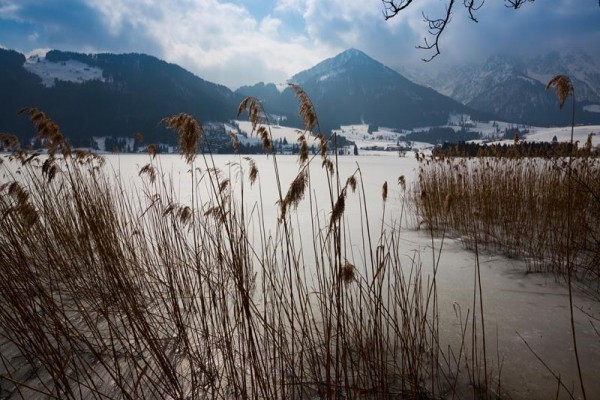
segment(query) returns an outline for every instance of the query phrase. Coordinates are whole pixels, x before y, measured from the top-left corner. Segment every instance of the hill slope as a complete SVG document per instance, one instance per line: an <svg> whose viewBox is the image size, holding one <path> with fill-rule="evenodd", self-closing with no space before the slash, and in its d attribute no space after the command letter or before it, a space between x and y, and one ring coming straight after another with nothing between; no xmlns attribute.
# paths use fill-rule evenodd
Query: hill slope
<svg viewBox="0 0 600 400"><path fill-rule="evenodd" d="M177 66L143 54L125 54L121 55L105 54L89 55L56 51L50 51L44 56L29 60L17 52L0 49L0 86L11 96L2 96L0 103L1 130L16 134L22 138L30 137L33 133L25 118L16 114L24 106L41 108L60 125L64 133L77 145L85 145L92 136L130 136L139 131L150 140L173 142L175 138L157 123L164 117L181 112L192 114L201 121L226 121L234 117L240 97L225 87L208 82Z"/></svg>
<svg viewBox="0 0 600 400"><path fill-rule="evenodd" d="M471 113L483 117L483 113L475 112L462 104L429 88L413 83L395 71L385 66L356 49L350 49L293 76L289 81L300 85L310 97L316 108L323 132L327 132L344 124L366 123L402 129L443 124L447 122L450 113ZM273 99L273 90L265 93L262 86L238 88L239 94L254 95L269 95L267 104L274 104L273 108L266 111L289 115L293 122L298 123L294 116L298 107L294 94L290 88L285 89L278 100Z"/></svg>
<svg viewBox="0 0 600 400"><path fill-rule="evenodd" d="M474 109L494 114L502 120L540 126L566 125L570 123L572 104L566 104L562 111L558 109L554 93L545 90L546 83L555 75L564 74L570 77L574 86L577 100L576 109L576 122L581 123L600 123L600 112L589 112L600 109L600 62L592 58L581 50L570 49L559 54L555 52L536 56L518 57L503 55L492 56L482 63L457 66L430 77L419 76L420 81Z"/></svg>

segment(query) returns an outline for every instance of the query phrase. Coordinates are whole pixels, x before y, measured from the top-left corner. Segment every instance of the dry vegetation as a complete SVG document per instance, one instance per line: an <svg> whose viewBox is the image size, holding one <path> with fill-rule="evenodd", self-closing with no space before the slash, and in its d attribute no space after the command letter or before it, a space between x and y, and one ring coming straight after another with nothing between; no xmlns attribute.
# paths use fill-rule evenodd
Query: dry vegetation
<svg viewBox="0 0 600 400"><path fill-rule="evenodd" d="M400 226L387 226L378 237L372 237L360 167L350 176L338 176L337 159L328 155L327 146L336 146L319 133L321 153L309 157L305 139L320 127L311 101L299 86L294 86L306 128L299 135L298 173L289 187L282 187L266 114L257 99L245 98L237 113L247 113L273 164L276 185L279 195L278 210L259 202L247 205L245 194L250 184L262 194L260 174L253 159L237 157L233 165L238 173L228 177L216 168L210 153L196 156L203 134L202 125L187 114L179 114L160 121L178 134L181 153L189 167L190 202L180 199L153 146L149 146L148 163L139 169L140 190L123 184L98 155L71 150L55 123L37 109L24 109L48 147L47 156L17 151L3 160L0 207L0 398L196 399L263 398L500 398L500 364L494 372L486 354L483 302L477 262L472 308L459 318L462 341L459 349L441 349L439 333L436 272L423 278L418 254L410 265L401 265ZM476 160L422 159L415 205L433 234L454 230L479 245L496 246L558 267L571 258L582 276L598 278L598 242L598 163L590 158L572 162L575 195L565 198L565 167L561 161L483 159ZM311 238L301 238L300 223L292 211L302 202L308 202L311 213ZM311 183L316 169L327 178L328 205L318 207ZM349 197L361 204L360 218L346 218L345 209ZM361 243L351 243L346 233L351 223L360 225ZM382 185L382 221L386 219L387 182ZM572 230L564 227L564 211L573 210ZM18 147L14 137L1 135L6 147ZM273 211L279 214L274 226L266 224ZM352 247L358 247L364 259L354 260ZM403 192L407 183L402 175L397 182ZM432 256L440 262L440 247ZM308 167L319 162L321 169Z"/></svg>
<svg viewBox="0 0 600 400"><path fill-rule="evenodd" d="M600 228L597 223L600 219L600 159L581 157L573 160L571 167L573 178L570 184L568 177L568 160L561 158L549 159L480 157L471 159L457 158L434 158L422 160L414 193L414 202L423 221L436 232L449 231L463 237L469 247L474 248L477 241L479 246L502 252L509 256L527 259L532 270L552 271L566 277L567 256L572 261L575 273L582 279L590 283L596 283L600 277ZM571 217L571 230L566 222Z"/></svg>
<svg viewBox="0 0 600 400"><path fill-rule="evenodd" d="M279 194L279 219L275 226L266 226L264 204L244 204L244 185L263 185L253 159L238 158L236 179L224 178L209 155L196 156L203 127L185 113L161 121L179 134L181 154L189 165L190 204L182 204L159 161L150 151L148 164L140 168L141 190L126 187L104 164L103 157L70 149L56 124L36 108L26 112L49 147L48 156L17 151L4 161L0 201L0 372L1 398L193 399L198 398L433 398L456 395L459 371L465 365L468 343L455 353L445 355L438 346L436 281L422 280L419 261L401 268L398 227L388 229L372 240L366 213L351 222L362 226L362 252L367 259L358 269L350 256L344 205L350 195L364 202L361 171L344 178L337 174L337 161L326 154L327 141L321 135L322 153L311 158L301 150L297 176L288 189L280 187L276 154L271 155L277 179ZM328 179L329 217L322 217L311 194L311 163L320 162ZM249 98L242 103L240 113L247 109L266 150L270 147L270 134L259 101ZM310 202L312 213L312 238L303 246L299 238L299 222L290 211L302 201ZM300 88L295 86L307 130L298 137L301 145L307 142L305 136L319 124L309 99ZM474 389L491 397L487 384L481 391L481 369L476 362L469 371ZM311 273L305 269L306 259L315 262ZM1 139L15 147L14 138L5 135ZM387 202L387 184L383 185L382 202ZM201 190L199 182L205 182L210 191Z"/></svg>
<svg viewBox="0 0 600 400"><path fill-rule="evenodd" d="M556 154L534 159L520 149L518 137L508 153L493 152L474 159L435 157L430 159L420 158L421 163L414 201L417 210L431 231L445 232L450 229L465 238L468 245L475 248L480 245L530 260L532 268L552 271L567 278L570 288L572 275L577 275L585 282L593 285L600 282L600 180L600 160L592 149L591 133L583 149L579 150L573 140L573 131L575 123L575 95L571 81L567 76L557 75L547 83L546 90L553 88L557 96L559 108L563 107L568 97L573 96L571 140L566 146L558 146Z"/></svg>
<svg viewBox="0 0 600 400"><path fill-rule="evenodd" d="M558 74L547 83L546 90L554 88L561 109L569 96L573 97L571 136L567 156L563 156L564 148L555 157L529 158L520 152L517 137L512 149L505 154L497 153L495 157L484 156L473 159L436 157L418 157L420 164L418 180L415 185L412 198L417 213L432 235L454 233L461 237L466 245L476 251L477 259L481 248L485 247L528 260L531 270L550 271L565 279L568 291L572 345L579 378L579 388L584 399L586 394L579 354L574 316L573 289L575 282L581 283L586 291L600 301L600 178L600 159L593 157L591 134L583 150L578 150L573 138L575 119L575 94L570 78ZM481 295L481 282L477 285ZM483 337L485 350L485 333ZM559 383L560 377L555 375Z"/></svg>

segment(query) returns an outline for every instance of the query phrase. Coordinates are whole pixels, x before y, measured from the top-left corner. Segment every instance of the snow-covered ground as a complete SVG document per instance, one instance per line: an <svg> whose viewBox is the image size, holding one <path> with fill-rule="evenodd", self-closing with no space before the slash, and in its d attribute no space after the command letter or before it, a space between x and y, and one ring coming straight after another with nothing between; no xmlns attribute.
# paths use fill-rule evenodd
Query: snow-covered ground
<svg viewBox="0 0 600 400"><path fill-rule="evenodd" d="M422 127L411 130L398 130L390 128L380 127L370 133L368 124L355 124L353 125L344 125L333 131L349 140L356 143L360 155L398 156L400 151L405 155L411 155L414 150L421 152L428 152L433 146L429 143L410 141L406 141L406 135L412 132L419 132L426 131L433 127ZM452 115L445 126L458 131L464 127L469 130L482 133L483 139L475 142L502 143L511 144L513 140L502 140L501 138L507 130L515 129L530 131L524 136L524 141L543 142L551 142L555 136L559 142L566 142L570 141L571 127L553 127L549 128L524 125L500 121L490 121L484 122L471 120L468 115ZM583 145L587 139L588 135L592 133L592 146L600 146L600 125L590 125L588 126L576 126L574 132L574 140ZM271 126L271 132L275 141L285 138L290 145L296 143L299 134L298 129L284 126ZM259 138L251 135L251 123L247 121L235 121L242 132L246 133L248 137L239 135L238 139L245 144L255 144L260 142ZM308 145L314 144L315 139L311 137ZM228 130L236 130L232 125Z"/></svg>
<svg viewBox="0 0 600 400"><path fill-rule="evenodd" d="M290 145L298 143L298 138L304 132L297 128L273 125L269 127L274 141L284 140L285 139ZM255 133L252 133L252 122L239 120L234 122L239 126L240 131L246 134L248 136L238 135L238 140L245 145L250 144L257 144L261 142L261 139L257 137ZM309 147L314 144L317 145L317 140L313 136L307 137Z"/></svg>
<svg viewBox="0 0 600 400"><path fill-rule="evenodd" d="M555 135L558 142L570 142L571 128L569 127L553 127L549 128L539 127L529 127L529 133L522 139L527 142L552 142ZM588 125L584 126L575 126L573 134L573 140L579 143L579 147L583 146L587 140L588 135L592 134L592 146L596 147L600 146L600 125ZM501 144L512 144L514 140L498 140L487 143Z"/></svg>
<svg viewBox="0 0 600 400"><path fill-rule="evenodd" d="M600 113L600 104L590 104L592 105L587 105L583 107L584 110L589 112Z"/></svg>
<svg viewBox="0 0 600 400"><path fill-rule="evenodd" d="M526 141L545 142L551 142L556 135L558 142L570 141L571 129L570 127L558 127L556 128L532 128L526 136ZM573 139L580 142L581 146L586 141L589 134L593 134L592 139L592 144L596 146L600 145L600 125L590 125L586 126L575 126L573 134Z"/></svg>
<svg viewBox="0 0 600 400"><path fill-rule="evenodd" d="M51 62L46 59L47 49L38 49L28 54L24 68L30 72L41 77L43 86L50 87L54 86L56 81L64 81L80 83L92 80L104 80L103 76L103 72L100 68L92 67L84 63L78 61L72 60L61 62Z"/></svg>
<svg viewBox="0 0 600 400"><path fill-rule="evenodd" d="M511 144L513 140L500 140L506 131L517 128L521 131L526 130L530 131L524 137L524 141L543 142L551 142L555 136L559 142L566 142L570 141L571 127L538 127L499 121L490 121L484 122L471 120L468 115L452 115L449 119L448 124L443 126L459 131L464 127L471 131L480 132L483 138L480 142L494 140L494 143L504 143ZM363 124L341 126L337 133L356 143L361 152L372 152L368 149L379 148L375 151L385 152L390 150L394 151L398 146L409 147L420 151L431 148L432 144L416 142L407 142L405 138L408 133L428 131L433 126L416 128L411 131L400 131L381 127L369 134L369 125ZM592 146L600 146L600 125L588 125L586 126L576 126L574 130L574 141L578 140L581 146L586 141L589 134L593 134L592 139Z"/></svg>

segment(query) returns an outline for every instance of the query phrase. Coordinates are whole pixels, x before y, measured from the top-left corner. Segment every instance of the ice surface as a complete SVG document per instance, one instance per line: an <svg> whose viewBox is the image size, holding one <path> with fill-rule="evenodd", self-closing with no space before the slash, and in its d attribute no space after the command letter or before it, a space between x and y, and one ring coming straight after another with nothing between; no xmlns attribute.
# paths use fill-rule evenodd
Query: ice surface
<svg viewBox="0 0 600 400"><path fill-rule="evenodd" d="M561 376L562 381L568 388L578 388L578 381L569 322L569 304L567 287L550 273L527 273L525 262L490 253L482 252L480 256L482 291L487 345L488 367L496 378L501 366L502 393L513 399L540 399L555 398L557 382L527 347L521 336L553 371ZM400 244L405 268L409 268L416 251L423 268L424 280L433 275L432 260L442 247L437 279L438 300L440 318L441 346L445 351L450 344L457 355L460 347L460 316L473 315L473 284L475 276L475 254L463 247L460 238L445 239L443 244L439 238L432 240L426 231L415 229L414 220L403 220L403 228L400 232ZM364 179L368 214L371 220L372 236L377 238L381 227L389 231L393 220L399 221L402 211L402 192L396 183L399 176L404 174L409 184L415 180L418 164L414 158L389 157L339 157L342 182L360 166ZM600 368L600 338L593 328L599 329L600 303L577 290L574 300L578 343L588 398L600 398L600 382L596 375ZM255 156L260 176L263 204L274 205L278 199L271 157ZM360 198L355 194L348 194L344 216L348 226L347 235L354 244L360 243ZM312 192L321 208L318 214L327 218L329 214L327 195L325 176L318 161L311 169L311 182ZM127 176L125 181L137 179L136 170L147 161L147 156L108 156ZM284 194L297 172L298 165L296 156L277 156ZM189 167L176 155L161 155L161 163L166 170L184 173ZM225 175L231 170L233 188L235 186L236 167L227 167L227 162L241 160L236 156L218 155L213 158ZM359 245L353 245L348 257L362 275L368 274ZM306 198L294 213L293 219L309 222L312 217ZM381 225L382 210L381 187L384 181L388 182L389 194L386 206L386 224ZM277 228L277 207L267 210L266 227ZM184 178L176 191L182 194L181 202L191 201L188 183ZM256 185L250 188L245 185L245 196L250 205L259 199ZM312 237L310 223L300 223L300 234L305 241ZM466 385L458 389L466 398L470 398L470 390ZM568 398L565 391L561 391L558 399ZM310 258L306 257L306 269L310 270ZM479 319L479 304L477 300L476 312Z"/></svg>

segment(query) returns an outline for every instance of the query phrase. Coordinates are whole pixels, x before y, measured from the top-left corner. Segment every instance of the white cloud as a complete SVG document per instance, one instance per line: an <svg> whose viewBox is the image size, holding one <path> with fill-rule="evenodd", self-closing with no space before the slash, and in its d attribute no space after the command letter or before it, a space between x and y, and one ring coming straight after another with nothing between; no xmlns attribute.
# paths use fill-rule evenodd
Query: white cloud
<svg viewBox="0 0 600 400"><path fill-rule="evenodd" d="M0 0L0 19L12 19L17 20L19 19L17 15L20 8L18 4L14 2L2 0Z"/></svg>
<svg viewBox="0 0 600 400"><path fill-rule="evenodd" d="M461 1L456 3L452 19L441 39L441 55L428 65L419 60L432 54L415 48L429 37L422 13L432 17L442 16L448 0L419 0L391 20L384 21L381 0L230 0L82 0L78 3L66 0L39 3L35 0L0 0L0 18L23 21L24 30L3 41L19 42L22 47L32 47L31 39L36 39L35 45L80 51L145 52L183 66L205 79L235 87L260 81L280 82L326 58L350 47L358 48L392 68L414 63L421 69L441 68L448 63L486 56L500 49L549 47L568 46L571 40L585 40L593 51L600 35L597 27L583 31L560 21L581 21L581 15L587 15L588 25L599 7L588 0L557 0L555 5L534 2L517 11L507 9L501 0L486 3L477 14L481 23L471 22ZM39 4L46 5L48 17L39 17ZM59 11L72 10L75 3L81 7L73 14ZM82 32L81 27L94 24L95 29ZM75 18L82 11L87 19Z"/></svg>
<svg viewBox="0 0 600 400"><path fill-rule="evenodd" d="M261 21L259 29L261 33L270 37L277 36L279 28L283 22L279 19L268 16Z"/></svg>
<svg viewBox="0 0 600 400"><path fill-rule="evenodd" d="M290 12L301 13L305 10L306 6L306 0L278 0L273 11L283 13Z"/></svg>
<svg viewBox="0 0 600 400"><path fill-rule="evenodd" d="M225 84L233 88L259 81L283 81L299 71L312 65L330 54L313 47L309 40L300 36L296 40L290 41L279 39L277 32L283 21L269 15L258 22L248 10L238 5L211 0L179 0L175 2L144 0L116 0L109 3L98 0L90 0L90 4L97 8L103 15L107 25L113 34L119 34L132 27L143 32L157 47L157 56L181 65L205 79Z"/></svg>

